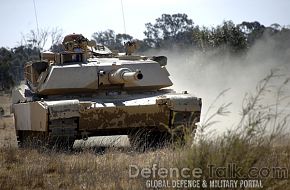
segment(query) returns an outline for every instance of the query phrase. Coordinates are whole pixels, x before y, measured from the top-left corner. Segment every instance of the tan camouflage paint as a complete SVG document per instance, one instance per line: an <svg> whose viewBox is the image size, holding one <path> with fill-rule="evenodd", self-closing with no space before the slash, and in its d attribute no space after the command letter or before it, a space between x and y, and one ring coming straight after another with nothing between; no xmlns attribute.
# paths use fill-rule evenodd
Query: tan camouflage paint
<svg viewBox="0 0 290 190"><path fill-rule="evenodd" d="M141 106L132 106L106 107L87 109L80 111L80 124L79 129L82 130L107 129L114 128L124 128L154 126L168 125L169 119L169 110L166 106L154 105L143 105Z"/></svg>

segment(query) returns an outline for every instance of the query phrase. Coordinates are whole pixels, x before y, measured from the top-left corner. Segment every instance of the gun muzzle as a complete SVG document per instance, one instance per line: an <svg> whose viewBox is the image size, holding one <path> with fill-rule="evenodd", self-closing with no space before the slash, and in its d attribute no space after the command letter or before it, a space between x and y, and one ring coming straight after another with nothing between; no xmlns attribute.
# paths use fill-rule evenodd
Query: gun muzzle
<svg viewBox="0 0 290 190"><path fill-rule="evenodd" d="M129 70L131 69L125 68L121 68L109 74L109 81L114 84L122 84L135 81L141 80L143 77L143 75L140 70L134 71Z"/></svg>

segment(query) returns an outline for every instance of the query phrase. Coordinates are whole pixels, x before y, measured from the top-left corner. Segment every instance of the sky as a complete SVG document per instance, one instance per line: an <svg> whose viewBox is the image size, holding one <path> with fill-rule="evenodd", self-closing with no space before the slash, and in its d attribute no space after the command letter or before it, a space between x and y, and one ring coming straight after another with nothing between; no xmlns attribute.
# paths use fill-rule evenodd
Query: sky
<svg viewBox="0 0 290 190"><path fill-rule="evenodd" d="M185 13L193 20L196 25L203 26L215 26L222 23L225 20L231 20L236 24L245 21L258 21L267 26L277 23L283 26L290 25L290 0L190 0L109 0L52 0L48 1L42 0L35 0L38 24L40 29L46 29L57 28L61 29L64 35L72 33L81 33L86 37L90 39L94 32L103 31L108 29L112 29L117 33L127 33L131 35L135 38L142 39L144 38L145 23L149 22L154 23L156 18L160 17L164 13L168 14ZM20 44L23 35L27 34L31 30L37 31L37 27L33 0L0 0L0 16L1 20L0 41L0 47L14 47ZM123 4L125 22L125 28L123 23L122 8L122 1Z"/></svg>

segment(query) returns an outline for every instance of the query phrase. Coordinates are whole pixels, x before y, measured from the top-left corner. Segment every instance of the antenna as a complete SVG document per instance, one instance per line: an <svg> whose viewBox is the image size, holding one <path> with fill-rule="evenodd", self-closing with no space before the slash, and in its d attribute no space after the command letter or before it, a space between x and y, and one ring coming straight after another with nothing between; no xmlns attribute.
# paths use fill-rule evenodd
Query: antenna
<svg viewBox="0 0 290 190"><path fill-rule="evenodd" d="M35 0L33 0L34 8L35 17L37 29L37 34L39 39L39 28L37 15L36 8Z"/></svg>
<svg viewBox="0 0 290 190"><path fill-rule="evenodd" d="M121 4L122 12L123 22L124 32L126 35L126 27L125 20L124 11L123 4L123 0L121 0Z"/></svg>

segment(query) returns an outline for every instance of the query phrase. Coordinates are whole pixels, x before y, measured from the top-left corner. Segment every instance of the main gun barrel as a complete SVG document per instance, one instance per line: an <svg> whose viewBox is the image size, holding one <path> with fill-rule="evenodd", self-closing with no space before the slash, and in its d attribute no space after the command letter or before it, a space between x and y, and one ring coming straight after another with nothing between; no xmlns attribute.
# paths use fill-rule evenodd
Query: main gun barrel
<svg viewBox="0 0 290 190"><path fill-rule="evenodd" d="M135 81L141 80L143 77L143 75L140 70L134 71L129 70L131 69L125 68L121 68L109 74L109 81L114 84L122 84Z"/></svg>

